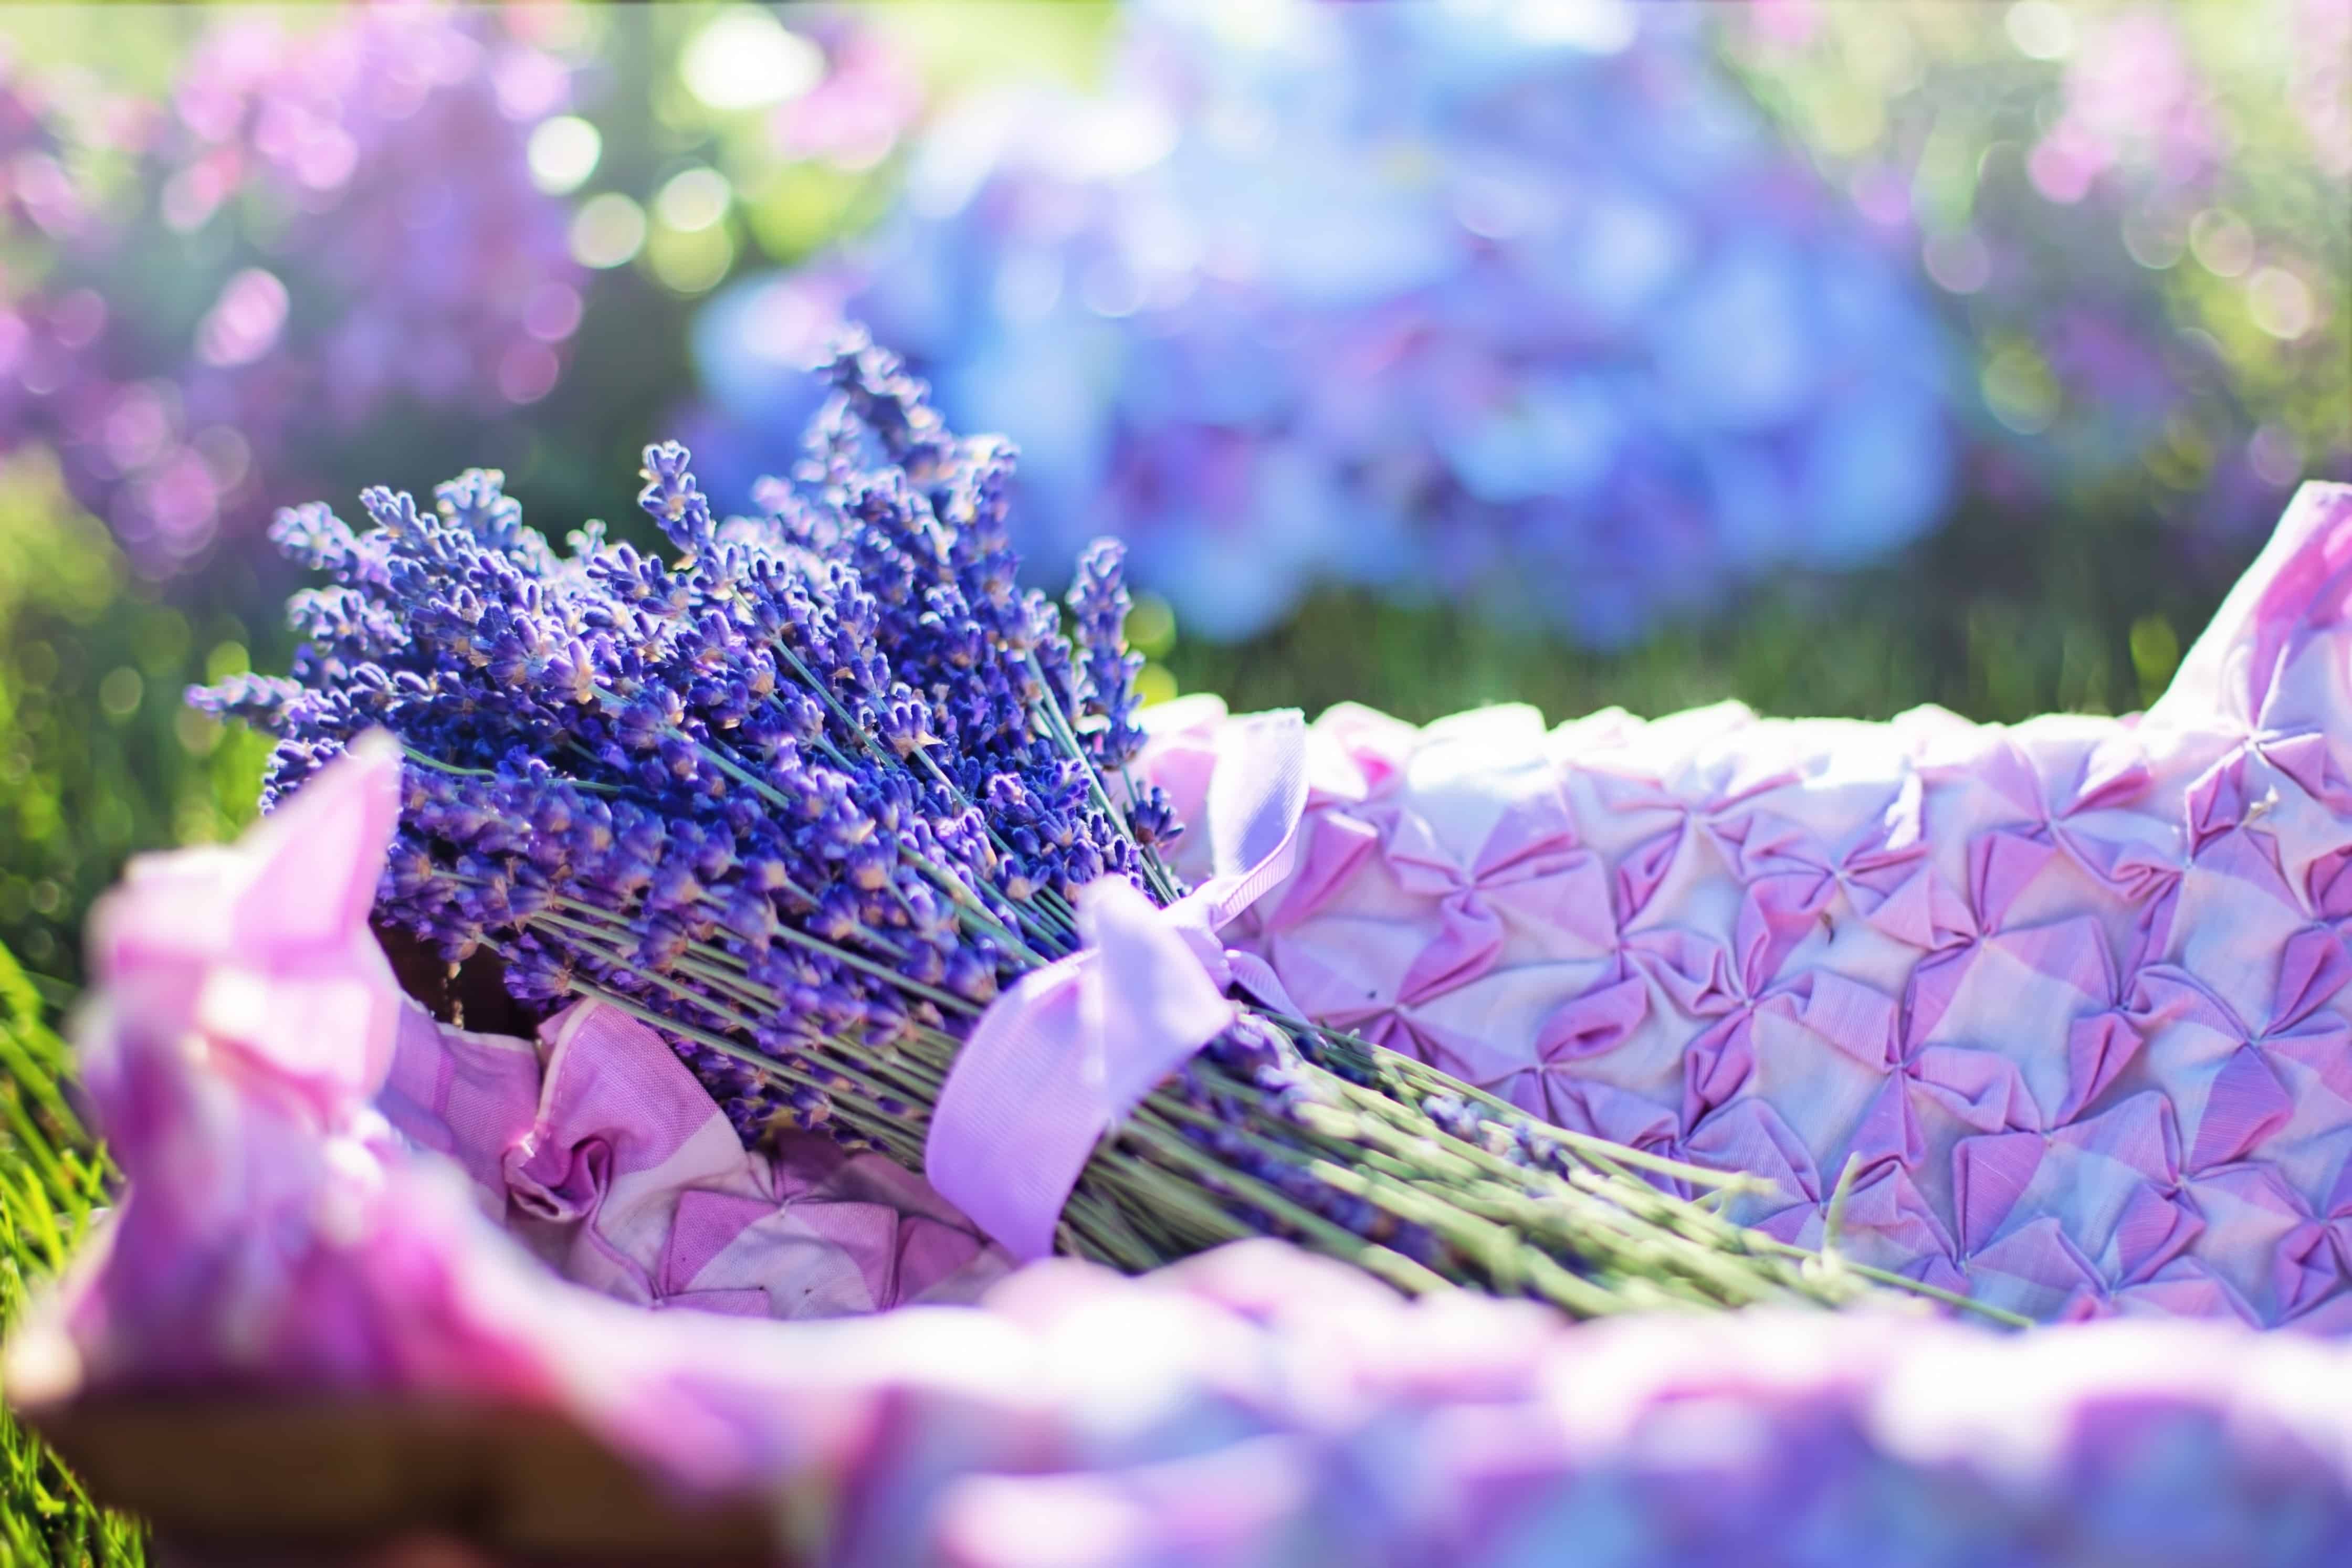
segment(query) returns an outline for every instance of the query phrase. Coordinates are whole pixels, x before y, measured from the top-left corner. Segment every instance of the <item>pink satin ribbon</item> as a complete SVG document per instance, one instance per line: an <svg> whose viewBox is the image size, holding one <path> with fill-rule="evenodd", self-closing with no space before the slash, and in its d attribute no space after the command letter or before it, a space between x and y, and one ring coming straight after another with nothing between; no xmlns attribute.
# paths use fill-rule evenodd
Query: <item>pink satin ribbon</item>
<svg viewBox="0 0 2352 1568"><path fill-rule="evenodd" d="M1295 709L1237 719L1221 732L1207 809L1214 875L1171 907L1158 907L1122 876L1104 877L1080 891L1076 907L1084 948L1024 977L982 1016L955 1061L933 1114L926 1151L927 1174L935 1189L1024 1261L1050 1255L1058 1218L1096 1143L1153 1089L1235 1019L1225 991L1235 985L1287 1016L1298 1011L1262 958L1223 947L1218 932L1290 874L1307 793L1305 723Z"/></svg>

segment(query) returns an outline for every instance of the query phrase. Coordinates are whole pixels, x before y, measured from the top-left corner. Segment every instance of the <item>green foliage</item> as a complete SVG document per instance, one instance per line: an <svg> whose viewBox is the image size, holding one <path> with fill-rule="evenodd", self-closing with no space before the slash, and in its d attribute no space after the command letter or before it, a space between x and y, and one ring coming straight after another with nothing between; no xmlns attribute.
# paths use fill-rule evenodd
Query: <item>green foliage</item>
<svg viewBox="0 0 2352 1568"><path fill-rule="evenodd" d="M129 577L103 528L68 503L47 456L28 449L0 466L0 937L38 972L69 977L77 972L80 920L132 852L228 837L250 816L265 748L256 737L228 730L184 709L184 686L246 666L247 632L236 619L159 601Z"/></svg>
<svg viewBox="0 0 2352 1568"><path fill-rule="evenodd" d="M1884 718L1929 702L1981 721L2016 722L2047 711L2122 713L2145 707L2166 685L2183 651L2219 603L2209 580L2228 580L2260 542L2246 540L2230 559L2190 569L2181 558L2192 544L2144 519L2108 517L2097 527L2060 528L2041 517L1974 514L1879 570L1843 579L1786 580L1728 612L1675 626L1618 653L1580 650L1488 610L1387 604L1362 593L1321 591L1277 631L1236 647L1194 642L1164 627L1165 605L1145 600L1129 632L1154 662L1145 675L1148 695L1214 690L1242 711L1294 705L1313 712L1352 698L1419 723L1484 702L1527 701L1558 723L1612 705L1649 717L1734 697L1769 715Z"/></svg>
<svg viewBox="0 0 2352 1568"><path fill-rule="evenodd" d="M2352 253L2343 170L2329 168L2308 113L2329 90L2332 52L2303 0L2176 0L2159 7L2113 0L2039 8L2059 37L2028 58L2017 6L1927 0L1859 0L1814 7L1805 27L1729 29L1728 64L1763 108L1842 185L1900 181L1927 248L1989 240L2000 267L1987 280L1946 285L1946 304L1981 361L1958 403L1991 434L2007 427L2015 451L2064 477L2065 527L2098 522L2104 488L2121 492L2126 512L2189 520L2228 513L2256 435L2269 456L2259 465L2309 477L2343 474L2352 458L2352 312L2341 308ZM2068 111L2071 74L2105 71L2105 91L2132 99L2107 110L2135 129L2109 129L2117 160L2080 201L2045 197L2028 172L2035 146ZM2141 371L2060 373L2061 327L2084 306L2105 312L2179 391L2156 428L2141 429L2116 410L2147 392ZM2179 51L2191 79L2188 110L2168 101L2164 65L2097 50L2103 28L2149 26ZM2196 161L2156 156L2147 142L2185 111L2221 151L2210 173L2189 174ZM2283 287L2292 302L2284 319L2263 304Z"/></svg>
<svg viewBox="0 0 2352 1568"><path fill-rule="evenodd" d="M29 1291L60 1271L104 1195L108 1171L104 1156L58 1089L67 1066L67 1049L44 1021L40 995L5 948L0 948L0 1334L12 1325ZM94 1508L76 1479L35 1437L0 1409L0 1568L80 1568L84 1565L138 1565L145 1556L141 1531L134 1522Z"/></svg>
<svg viewBox="0 0 2352 1568"><path fill-rule="evenodd" d="M1105 0L999 0L977 5L967 0L881 0L860 10L861 20L883 29L914 57L935 90L956 91L1021 79L1063 81L1082 89L1101 86L1108 41L1118 26L1118 6Z"/></svg>

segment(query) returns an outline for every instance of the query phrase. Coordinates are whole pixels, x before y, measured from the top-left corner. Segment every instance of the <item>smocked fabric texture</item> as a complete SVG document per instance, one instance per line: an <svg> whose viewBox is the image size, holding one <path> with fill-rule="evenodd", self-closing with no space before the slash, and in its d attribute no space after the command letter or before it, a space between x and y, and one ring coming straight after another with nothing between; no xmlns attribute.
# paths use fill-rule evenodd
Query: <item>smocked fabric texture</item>
<svg viewBox="0 0 2352 1568"><path fill-rule="evenodd" d="M1770 1180L1774 1196L1744 1200L1738 1217L1785 1240L1818 1245L1840 1181L1848 1188L1839 1242L1851 1256L2043 1319L2159 1312L2338 1331L2352 1325L2352 486L2310 485L2148 714L1980 726L1929 706L1885 723L1766 719L1730 703L1647 722L1612 709L1548 730L1531 708L1493 707L1417 727L1348 705L1313 726L1313 780L1301 865L1241 929L1307 1011L1440 1067L1565 1127ZM1221 704L1194 697L1156 710L1143 769L1170 788L1186 821L1205 810Z"/></svg>
<svg viewBox="0 0 2352 1568"><path fill-rule="evenodd" d="M410 1145L449 1158L467 1173L478 1207L562 1278L635 1306L790 1319L848 1316L917 1303L969 1303L1013 1266L918 1176L878 1155L850 1155L823 1135L793 1135L763 1153L747 1153L726 1117L679 1059L649 1027L609 1006L587 1000L550 1019L535 1040L446 1029L412 1003L404 1008L392 1064L374 1107Z"/></svg>

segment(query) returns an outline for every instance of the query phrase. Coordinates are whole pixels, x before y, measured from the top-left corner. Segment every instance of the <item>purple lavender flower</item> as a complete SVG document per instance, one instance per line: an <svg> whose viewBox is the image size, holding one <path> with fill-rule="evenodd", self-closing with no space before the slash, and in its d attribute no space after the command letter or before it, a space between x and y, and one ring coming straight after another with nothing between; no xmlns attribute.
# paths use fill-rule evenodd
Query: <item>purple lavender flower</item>
<svg viewBox="0 0 2352 1568"><path fill-rule="evenodd" d="M1127 538L1139 580L1172 598L1186 626L1214 638L1255 632L1317 580L1368 581L1404 596L1489 591L1592 643L1616 643L1744 578L1784 565L1839 568L1884 555L1938 518L1949 482L1937 329L1896 263L1717 82L1687 18L1627 13L1624 35L1536 42L1502 15L1295 2L1269 9L1264 39L1243 39L1183 6L1143 5L1129 19L1115 94L995 96L948 117L916 155L901 209L877 235L798 275L738 285L697 339L705 380L738 423L757 430L793 422L805 393L751 363L782 340L742 332L745 318L808 322L846 310L914 354L957 420L1006 430L1023 449L1026 541L1056 557L1105 524Z"/></svg>
<svg viewBox="0 0 2352 1568"><path fill-rule="evenodd" d="M1102 727L1099 754L1107 765L1118 767L1134 758L1145 737L1130 717L1136 704L1135 679L1144 661L1125 650L1124 625L1132 602L1123 582L1124 551L1115 540L1101 540L1080 557L1077 580L1067 598L1076 623L1076 643L1081 653L1080 710Z"/></svg>

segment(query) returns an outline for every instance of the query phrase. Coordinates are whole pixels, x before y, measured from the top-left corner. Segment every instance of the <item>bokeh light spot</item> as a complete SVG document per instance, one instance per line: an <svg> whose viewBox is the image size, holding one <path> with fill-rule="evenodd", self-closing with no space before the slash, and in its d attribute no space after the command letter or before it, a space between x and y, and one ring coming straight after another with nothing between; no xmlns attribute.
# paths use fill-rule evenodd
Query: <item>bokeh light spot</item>
<svg viewBox="0 0 2352 1568"><path fill-rule="evenodd" d="M2001 423L2021 434L2033 434L2047 430L2058 413L2059 389L2042 356L2021 345L2011 345L1991 355L1982 373L1981 389L1988 408Z"/></svg>
<svg viewBox="0 0 2352 1568"><path fill-rule="evenodd" d="M817 45L786 28L767 11L739 5L723 12L695 35L683 52L680 71L688 89L707 107L724 110L751 109L780 103L805 93L824 78L824 58Z"/></svg>
<svg viewBox="0 0 2352 1568"><path fill-rule="evenodd" d="M1173 609L1165 598L1146 592L1136 594L1123 629L1130 647L1151 660L1163 657L1175 644L1177 627Z"/></svg>
<svg viewBox="0 0 2352 1568"><path fill-rule="evenodd" d="M2306 335L2315 324L2315 302L2309 287L2298 275L2284 267L2273 266L2261 268L2252 275L2247 286L2248 309L2256 326L2270 336L2291 342Z"/></svg>
<svg viewBox="0 0 2352 1568"><path fill-rule="evenodd" d="M226 641L215 645L207 655L205 663L205 678L208 682L218 683L232 675L248 673L251 668L250 653L242 642Z"/></svg>
<svg viewBox="0 0 2352 1568"><path fill-rule="evenodd" d="M677 174L663 186L655 202L656 215L663 225L683 233L693 233L709 227L725 216L732 199L732 188L723 174L707 166L697 166Z"/></svg>
<svg viewBox="0 0 2352 1568"><path fill-rule="evenodd" d="M2012 44L2026 57L2041 60L2059 60L2072 54L2075 42L2075 26L2070 11L2051 0L2018 0L2004 15L2004 27Z"/></svg>
<svg viewBox="0 0 2352 1568"><path fill-rule="evenodd" d="M1599 56L1621 53L1635 40L1639 28L1634 7L1625 0L1519 0L1504 7L1513 31L1523 40L1538 47L1563 45Z"/></svg>
<svg viewBox="0 0 2352 1568"><path fill-rule="evenodd" d="M100 682L98 695L101 708L109 717L119 720L129 716L138 709L143 695L144 684L137 670L126 665L112 670Z"/></svg>
<svg viewBox="0 0 2352 1568"><path fill-rule="evenodd" d="M2265 424L2256 430L2248 444L2248 460L2258 477L2270 485L2283 488L2295 482L2303 474L2304 455L2300 444L2291 433L2277 424Z"/></svg>
<svg viewBox="0 0 2352 1568"><path fill-rule="evenodd" d="M2247 222L2227 208L2212 208L2200 213L2189 225L2189 247L2200 264L2216 276L2231 278L2243 274L2253 261L2254 240Z"/></svg>
<svg viewBox="0 0 2352 1568"><path fill-rule="evenodd" d="M527 332L544 342L557 342L569 339L577 329L583 312L583 302L579 291L563 283L549 281L534 289L525 305L523 319Z"/></svg>
<svg viewBox="0 0 2352 1568"><path fill-rule="evenodd" d="M2126 216L2122 231L2125 246L2137 264L2151 270L2167 270L2177 264L2188 246L2187 230L2178 216L2151 209L2136 209Z"/></svg>
<svg viewBox="0 0 2352 1568"><path fill-rule="evenodd" d="M619 267L634 258L646 242L647 226L645 214L638 204L624 194L607 192L592 198L574 214L570 232L571 255L583 266L603 270Z"/></svg>
<svg viewBox="0 0 2352 1568"><path fill-rule="evenodd" d="M245 436L232 425L212 425L195 434L189 444L205 464L216 489L223 494L233 492L243 483L252 470L252 450Z"/></svg>
<svg viewBox="0 0 2352 1568"><path fill-rule="evenodd" d="M501 394L509 402L518 405L530 403L543 397L553 388L561 369L556 351L544 343L533 341L512 344L501 357L497 375Z"/></svg>
<svg viewBox="0 0 2352 1568"><path fill-rule="evenodd" d="M566 115L549 119L534 129L527 146L527 159L534 184L549 194L565 194L576 189L591 176L601 159L602 135L594 125L581 117Z"/></svg>
<svg viewBox="0 0 2352 1568"><path fill-rule="evenodd" d="M648 261L658 280L674 291L687 296L707 292L724 278L733 261L734 245L724 225L713 225L685 232L666 225L655 231L648 250Z"/></svg>
<svg viewBox="0 0 2352 1568"><path fill-rule="evenodd" d="M2169 622L2160 614L2148 614L2133 622L2128 634L2128 649L2144 703L2152 703L2163 691L2178 667L2181 651L2178 635Z"/></svg>
<svg viewBox="0 0 2352 1568"><path fill-rule="evenodd" d="M104 298L96 289L85 287L70 291L59 299L51 315L51 329L61 346L75 349L86 347L94 340L106 323L110 313Z"/></svg>
<svg viewBox="0 0 2352 1568"><path fill-rule="evenodd" d="M232 277L196 330L197 355L205 363L224 368L246 364L259 359L275 345L286 321L289 302L287 287L276 276L261 268L248 268Z"/></svg>
<svg viewBox="0 0 2352 1568"><path fill-rule="evenodd" d="M1974 234L1966 230L1930 237L1922 248L1926 268L1937 284L1951 293L1965 295L1978 293L1990 282L1991 267L1989 247Z"/></svg>

